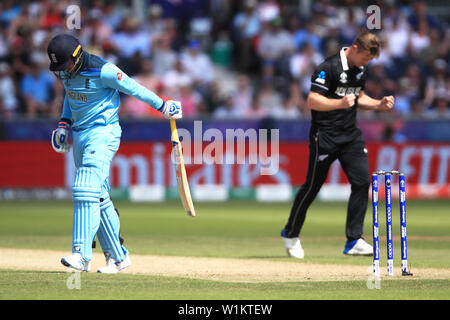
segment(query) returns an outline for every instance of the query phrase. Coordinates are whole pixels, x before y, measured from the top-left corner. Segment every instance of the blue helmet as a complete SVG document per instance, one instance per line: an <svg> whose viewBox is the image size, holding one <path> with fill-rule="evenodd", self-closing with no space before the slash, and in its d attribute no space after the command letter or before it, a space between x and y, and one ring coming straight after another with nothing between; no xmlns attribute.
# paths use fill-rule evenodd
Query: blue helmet
<svg viewBox="0 0 450 320"><path fill-rule="evenodd" d="M72 73L76 72L80 68L82 61L81 57L83 52L80 42L74 37L70 35L66 34L61 34L52 38L48 46L47 50L50 61L50 71L65 71L72 60L74 63L74 67L68 72Z"/></svg>

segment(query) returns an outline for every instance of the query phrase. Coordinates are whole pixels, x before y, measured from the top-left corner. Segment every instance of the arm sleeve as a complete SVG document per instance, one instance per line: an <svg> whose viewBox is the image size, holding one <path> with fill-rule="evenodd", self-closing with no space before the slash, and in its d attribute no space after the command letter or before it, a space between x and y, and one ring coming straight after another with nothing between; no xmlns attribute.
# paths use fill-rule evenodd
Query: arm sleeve
<svg viewBox="0 0 450 320"><path fill-rule="evenodd" d="M157 95L153 92L149 90L131 78L127 75L115 65L111 63L107 63L102 67L100 76L103 84L107 87L115 89L123 93L134 97L146 103L152 107L157 110L161 109L163 104L163 100Z"/></svg>
<svg viewBox="0 0 450 320"><path fill-rule="evenodd" d="M67 94L65 94L64 100L62 113L61 118L63 119L67 119L71 121L72 121L72 113L70 107L69 100L68 102Z"/></svg>
<svg viewBox="0 0 450 320"><path fill-rule="evenodd" d="M330 69L326 63L323 63L317 67L313 74L311 78L311 87L310 91L316 92L320 94L325 95L329 92L332 74L331 75Z"/></svg>

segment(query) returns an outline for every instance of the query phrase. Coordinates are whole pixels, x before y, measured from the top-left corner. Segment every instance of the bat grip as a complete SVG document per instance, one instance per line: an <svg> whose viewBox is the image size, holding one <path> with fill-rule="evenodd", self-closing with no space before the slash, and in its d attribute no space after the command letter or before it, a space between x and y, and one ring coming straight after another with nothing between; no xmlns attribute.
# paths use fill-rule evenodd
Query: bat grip
<svg viewBox="0 0 450 320"><path fill-rule="evenodd" d="M172 119L170 119L171 133L172 135L171 140L174 141L179 141L179 139L176 125L176 121Z"/></svg>

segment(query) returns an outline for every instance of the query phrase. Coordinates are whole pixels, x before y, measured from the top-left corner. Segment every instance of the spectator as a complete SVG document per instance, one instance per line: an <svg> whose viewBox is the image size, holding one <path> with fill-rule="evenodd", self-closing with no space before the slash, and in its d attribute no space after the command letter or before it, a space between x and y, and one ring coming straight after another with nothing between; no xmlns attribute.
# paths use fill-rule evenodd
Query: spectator
<svg viewBox="0 0 450 320"><path fill-rule="evenodd" d="M113 1L105 1L105 4L101 7L102 13L102 20L110 26L113 30L117 30L119 27L123 19L122 11L118 9L116 3Z"/></svg>
<svg viewBox="0 0 450 320"><path fill-rule="evenodd" d="M255 60L252 59L256 56L252 41L258 36L261 27L259 17L256 8L257 0L244 0L244 10L236 15L232 22L232 37L235 42L235 55L234 53L236 67L242 72L247 72L255 69Z"/></svg>
<svg viewBox="0 0 450 320"><path fill-rule="evenodd" d="M257 12L258 10L259 19L262 23L266 23L274 20L275 19L279 18L280 12L279 3L278 5L277 1L271 0L261 0L259 6L258 4Z"/></svg>
<svg viewBox="0 0 450 320"><path fill-rule="evenodd" d="M449 98L449 94L447 90L441 88L441 89L437 90L435 100L432 107L427 110L424 114L426 118L433 119L450 119L450 109L448 103Z"/></svg>
<svg viewBox="0 0 450 320"><path fill-rule="evenodd" d="M281 96L274 88L273 83L273 79L269 77L266 77L262 79L261 89L259 93L258 92L256 104L258 105L258 110L265 110L265 114L269 114L273 112L277 112L274 110L282 108L282 101Z"/></svg>
<svg viewBox="0 0 450 320"><path fill-rule="evenodd" d="M233 96L232 94L228 94L223 101L223 103L219 105L213 113L213 117L217 119L224 119L239 118L239 115L234 108L233 103Z"/></svg>
<svg viewBox="0 0 450 320"><path fill-rule="evenodd" d="M189 43L188 50L181 55L181 60L184 67L186 71L194 81L194 85L200 87L208 86L213 79L214 73L211 61L209 57L205 54L201 52L201 45L199 41L195 40L191 40Z"/></svg>
<svg viewBox="0 0 450 320"><path fill-rule="evenodd" d="M59 91L56 85L55 77L53 76L45 69L36 62L32 62L31 68L31 72L26 74L23 78L21 84L21 94L23 95L26 106L26 112L28 117L33 118L38 115L50 116L54 117L58 116L57 112L58 108L62 106L62 96L60 95L55 97Z"/></svg>
<svg viewBox="0 0 450 320"><path fill-rule="evenodd" d="M175 64L174 69L168 71L164 76L162 80L164 85L164 95L171 97L176 97L180 95L180 87L183 85L190 85L194 82L191 77L185 69L183 64L179 58Z"/></svg>
<svg viewBox="0 0 450 320"><path fill-rule="evenodd" d="M297 82L301 89L302 94L305 95L309 92L312 74L317 65L320 64L323 59L321 54L315 51L314 47L308 43L304 43L301 49L296 52L290 59L290 74L293 79Z"/></svg>
<svg viewBox="0 0 450 320"><path fill-rule="evenodd" d="M183 108L183 118L193 118L199 114L199 107L202 102L202 98L200 94L193 90L193 85L189 82L181 83L180 86L179 94L176 98L180 101Z"/></svg>
<svg viewBox="0 0 450 320"><path fill-rule="evenodd" d="M385 30L385 41L387 46L386 50L387 49L389 56L395 59L401 59L404 55L407 49L409 43L410 33L409 28L407 24L401 22L400 18L395 18L391 20L393 25Z"/></svg>
<svg viewBox="0 0 450 320"><path fill-rule="evenodd" d="M118 64L118 60L119 60L118 56L119 54L116 49L112 44L110 41L105 41L102 45L103 56L105 59L106 60L112 62L110 63Z"/></svg>
<svg viewBox="0 0 450 320"><path fill-rule="evenodd" d="M233 99L233 109L236 115L243 116L249 113L252 106L253 101L253 96L254 96L252 87L250 85L250 81L249 77L245 74L239 74L237 81L237 89L232 93Z"/></svg>
<svg viewBox="0 0 450 320"><path fill-rule="evenodd" d="M283 59L287 59L294 51L295 46L293 38L289 32L282 28L282 22L280 18L275 18L267 24L267 28L261 35L258 51L263 63L268 61L274 63L277 70L280 70L280 66Z"/></svg>
<svg viewBox="0 0 450 320"><path fill-rule="evenodd" d="M260 98L260 94L257 92L255 92L252 97L252 101L251 108L244 116L245 118L254 119L263 119L269 116L269 111L261 106L260 102L261 102Z"/></svg>
<svg viewBox="0 0 450 320"><path fill-rule="evenodd" d="M399 88L396 95L395 96L395 112L405 115L411 112L410 97L411 99L410 94L408 86L406 79L402 79L400 82Z"/></svg>
<svg viewBox="0 0 450 320"><path fill-rule="evenodd" d="M211 114L220 106L224 105L224 99L221 92L221 88L219 82L214 80L211 84L211 89L209 93L204 99L207 105L207 109L210 114Z"/></svg>
<svg viewBox="0 0 450 320"><path fill-rule="evenodd" d="M10 68L8 64L3 62L4 63L0 63L0 118L8 119L12 119L16 115L17 111L17 100L15 96L16 92L14 83L10 75Z"/></svg>
<svg viewBox="0 0 450 320"><path fill-rule="evenodd" d="M103 43L104 43L113 37L113 30L111 26L102 20L101 11L97 10L89 10L88 15L86 23L81 30L81 34L80 39L81 42L93 46L93 42L97 44L101 47ZM89 52L93 52L91 49Z"/></svg>
<svg viewBox="0 0 450 320"><path fill-rule="evenodd" d="M174 68L175 64L177 60L177 55L175 51L171 49L170 37L166 34L162 34L158 39L154 48L153 53L154 71L159 77L163 77L165 73Z"/></svg>
<svg viewBox="0 0 450 320"><path fill-rule="evenodd" d="M280 99L279 107L270 115L277 117L287 114L294 116L298 112L304 117L311 116L303 97L309 90L311 68L324 57L334 54L365 25L365 9L357 0L343 0L337 3L328 0L285 3L273 0L215 1L198 0L192 7L182 3L168 6L182 11L169 13L164 1L144 1L144 21L137 21L137 15L133 16L129 5L118 5L118 1L97 0L81 2L82 29L72 30L80 38L87 51L99 54L119 66L131 76L159 79L164 94L176 98L182 95L194 106L196 117L211 114L221 106L220 114L228 114L223 110L228 110L220 92L230 92L227 103L231 103L234 116L241 117L250 114L252 109L261 112L268 101L257 103L251 102L268 89L260 87L256 96L249 79L274 79L270 91ZM447 62L449 58L450 34L447 24L440 24L436 17L427 13L427 1L397 2L377 2L382 11L382 28L379 32L385 41L386 50L370 65L366 91L375 97L388 94L396 94L398 116L433 117L444 103L442 97L437 99L438 92L450 91ZM0 63L5 62L10 68L8 76L1 75L1 92L2 116L34 113L22 92L23 77L29 82L36 62L48 60L45 48L54 31L65 30L65 10L71 1L38 0L22 1L0 0ZM120 111L135 117L151 117L131 100ZM214 74L212 61L225 66L220 73ZM50 89L49 98L54 101L53 95L60 96L60 87ZM35 113L44 116L53 112L37 108ZM367 111L360 114L369 118L376 116L376 112ZM211 60L203 49L213 49ZM183 66L177 65L177 60L181 57ZM205 4L210 4L208 16ZM150 58L153 62L153 72L147 73L152 68ZM439 8L430 2L428 6ZM4 89L12 86L17 90ZM236 83L238 88L230 91ZM230 49L234 58L230 60Z"/></svg>
<svg viewBox="0 0 450 320"><path fill-rule="evenodd" d="M273 109L270 115L276 119L279 119L292 120L301 118L301 113L298 106L297 101L290 96L291 95L287 95L283 97L282 106L278 108Z"/></svg>
<svg viewBox="0 0 450 320"><path fill-rule="evenodd" d="M163 11L161 6L157 4L154 4L149 7L147 21L144 27L144 29L147 33L151 34L152 41L152 45L155 46L159 42L160 38L166 35L165 25L164 20L162 15Z"/></svg>
<svg viewBox="0 0 450 320"><path fill-rule="evenodd" d="M7 40L8 38L7 33L7 29L2 27L1 23L0 26L0 61L2 61L7 57L9 49L8 45L9 45Z"/></svg>
<svg viewBox="0 0 450 320"><path fill-rule="evenodd" d="M421 62L425 68L433 68L432 64L435 60L439 58L441 52L445 51L444 47L449 45L444 42L443 44L440 33L438 29L431 29L429 35L430 41L430 45L422 49L419 54L418 57Z"/></svg>
<svg viewBox="0 0 450 320"><path fill-rule="evenodd" d="M365 24L366 19L366 15L364 11L356 0L345 0L344 3L346 3L337 10L337 16L340 29L341 42L345 45L350 45L356 35L359 31L361 25Z"/></svg>
<svg viewBox="0 0 450 320"><path fill-rule="evenodd" d="M425 92L424 102L425 106L430 107L435 99L437 90L441 90L446 91L450 91L450 82L448 78L447 71L448 64L442 59L437 59L434 63L434 69L432 75L427 78Z"/></svg>
<svg viewBox="0 0 450 320"><path fill-rule="evenodd" d="M407 68L404 76L400 79L400 83L405 87L406 93L409 98L418 98L423 99L424 79L422 79L421 72L417 64L411 63Z"/></svg>
<svg viewBox="0 0 450 320"><path fill-rule="evenodd" d="M413 55L417 55L424 49L429 46L430 42L430 39L428 30L428 26L425 20L420 20L418 26L418 30L413 32L412 33L410 38L409 39L409 44L411 51Z"/></svg>
<svg viewBox="0 0 450 320"><path fill-rule="evenodd" d="M1 24L7 27L11 24L13 20L17 18L20 14L23 7L19 4L14 4L14 1L10 0L6 0L1 2L0 5L0 24Z"/></svg>
<svg viewBox="0 0 450 320"><path fill-rule="evenodd" d="M410 25L413 30L418 31L420 27L421 21L425 23L427 27L432 28L439 28L439 24L436 18L433 16L427 13L427 7L425 1L414 1L413 6L413 12L410 16L408 20L408 21Z"/></svg>
<svg viewBox="0 0 450 320"><path fill-rule="evenodd" d="M409 116L413 118L419 119L424 117L424 105L420 99L416 98L412 98L410 101L410 105L411 113Z"/></svg>
<svg viewBox="0 0 450 320"><path fill-rule="evenodd" d="M40 19L40 27L49 30L54 28L58 28L62 27L64 23L64 19L63 18L62 13L57 3L45 3L45 5L41 7L42 13Z"/></svg>
<svg viewBox="0 0 450 320"><path fill-rule="evenodd" d="M123 62L124 66L128 60L138 51L142 57L149 57L151 53L151 37L141 29L139 27L139 22L136 17L129 16L124 19L118 32L112 36L112 42L117 49L119 53L119 58L125 61Z"/></svg>
<svg viewBox="0 0 450 320"><path fill-rule="evenodd" d="M297 49L302 48L302 47L304 43L308 43L312 45L315 49L316 51L321 52L322 42L320 38L317 34L315 34L313 21L306 21L305 23L305 27L304 29L302 28L297 31L294 35L294 40L295 46Z"/></svg>

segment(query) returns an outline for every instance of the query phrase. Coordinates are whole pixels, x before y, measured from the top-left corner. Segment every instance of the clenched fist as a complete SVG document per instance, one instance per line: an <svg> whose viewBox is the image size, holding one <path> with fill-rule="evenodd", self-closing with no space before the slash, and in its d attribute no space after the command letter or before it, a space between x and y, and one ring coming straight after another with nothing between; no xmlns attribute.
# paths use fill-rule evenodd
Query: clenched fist
<svg viewBox="0 0 450 320"><path fill-rule="evenodd" d="M348 95L347 95L343 98L340 101L339 108L342 109L350 108L355 104L355 100L356 98L354 94L350 94Z"/></svg>
<svg viewBox="0 0 450 320"><path fill-rule="evenodd" d="M386 111L392 109L394 105L395 100L393 96L386 96L382 98L379 106L379 110L384 111Z"/></svg>

